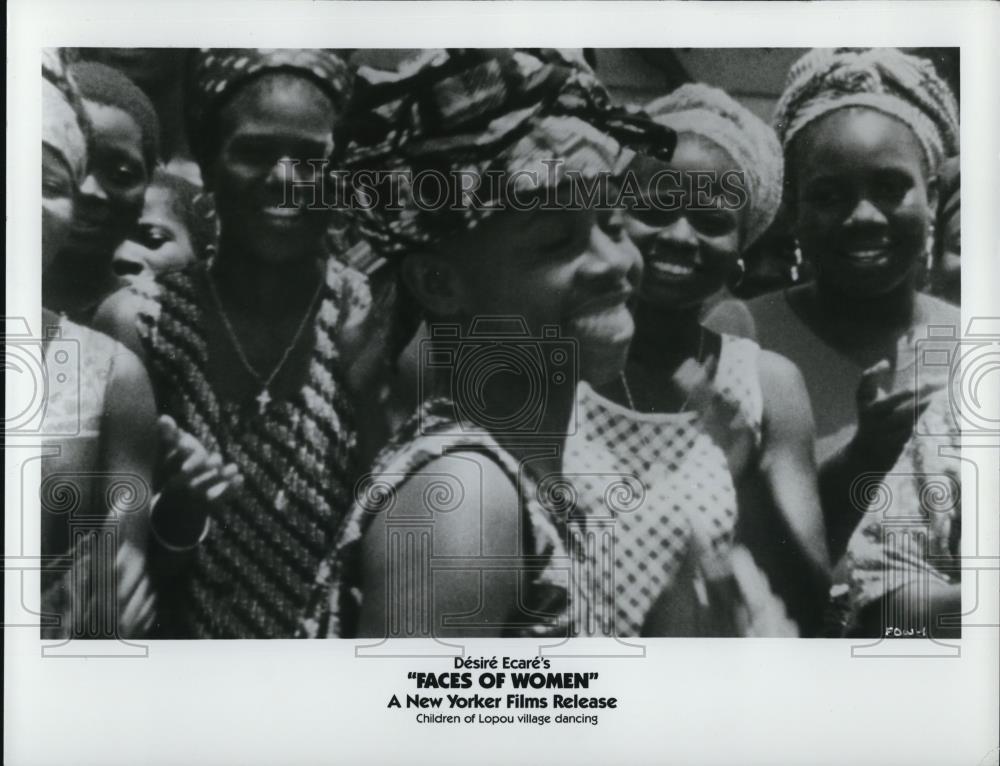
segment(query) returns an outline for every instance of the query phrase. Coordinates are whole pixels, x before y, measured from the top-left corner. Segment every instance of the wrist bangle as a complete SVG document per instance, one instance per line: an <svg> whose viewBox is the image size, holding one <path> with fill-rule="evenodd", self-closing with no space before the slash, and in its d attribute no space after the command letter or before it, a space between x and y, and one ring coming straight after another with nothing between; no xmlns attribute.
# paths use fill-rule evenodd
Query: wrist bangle
<svg viewBox="0 0 1000 766"><path fill-rule="evenodd" d="M169 552L178 553L188 552L193 550L200 546L208 536L211 529L211 516L207 516L201 532L197 539L191 543L183 545L176 545L165 540L156 529L155 518L155 511L162 497L162 493L153 500L150 516L150 531L153 537L160 546Z"/></svg>

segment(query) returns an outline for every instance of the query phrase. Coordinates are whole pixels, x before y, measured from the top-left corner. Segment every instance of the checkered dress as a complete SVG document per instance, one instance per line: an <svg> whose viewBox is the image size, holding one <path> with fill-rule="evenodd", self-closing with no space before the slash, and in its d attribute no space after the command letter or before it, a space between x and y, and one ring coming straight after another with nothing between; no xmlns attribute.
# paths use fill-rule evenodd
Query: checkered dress
<svg viewBox="0 0 1000 766"><path fill-rule="evenodd" d="M638 636L657 598L674 585L689 549L693 525L698 525L716 553L733 547L737 510L735 484L725 452L708 434L697 411L674 413L639 413L606 400L585 383L578 390L579 429L567 439L564 462L565 479L572 484L576 507L570 515L571 551L589 592L585 613L576 614L578 634ZM763 405L757 369L759 346L752 341L724 335L714 386L740 409L744 428L751 430L754 447L759 448Z"/></svg>

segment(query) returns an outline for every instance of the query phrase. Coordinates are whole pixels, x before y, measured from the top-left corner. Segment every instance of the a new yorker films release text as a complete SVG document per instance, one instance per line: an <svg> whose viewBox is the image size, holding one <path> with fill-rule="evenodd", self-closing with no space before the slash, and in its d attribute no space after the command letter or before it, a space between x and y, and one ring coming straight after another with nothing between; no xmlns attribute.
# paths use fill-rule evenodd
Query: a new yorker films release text
<svg viewBox="0 0 1000 766"><path fill-rule="evenodd" d="M551 659L542 657L520 658L490 656L486 657L453 657L451 669L442 672L413 670L407 672L406 680L414 688L391 695L386 708L411 713L418 724L495 726L598 725L601 716L619 708L618 697L600 695L600 674L596 672L560 671Z"/></svg>

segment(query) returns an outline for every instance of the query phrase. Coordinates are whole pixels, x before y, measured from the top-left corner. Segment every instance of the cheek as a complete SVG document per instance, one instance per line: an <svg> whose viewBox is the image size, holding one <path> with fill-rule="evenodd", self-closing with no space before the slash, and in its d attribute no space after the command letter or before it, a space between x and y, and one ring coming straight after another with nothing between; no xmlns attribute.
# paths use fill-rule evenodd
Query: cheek
<svg viewBox="0 0 1000 766"><path fill-rule="evenodd" d="M65 243L69 235L72 222L73 204L70 199L53 200L49 199L43 199L42 210L42 236L43 268L47 268L57 253Z"/></svg>
<svg viewBox="0 0 1000 766"><path fill-rule="evenodd" d="M42 203L43 217L43 221L46 226L57 226L62 225L67 226L72 222L74 206L71 198L65 197L59 198L43 198Z"/></svg>
<svg viewBox="0 0 1000 766"><path fill-rule="evenodd" d="M922 239L926 237L929 227L932 213L925 195L921 190L914 190L910 192L899 206L889 217L890 224L897 232L900 237Z"/></svg>
<svg viewBox="0 0 1000 766"><path fill-rule="evenodd" d="M700 238L703 257L712 271L718 272L724 275L728 273L735 264L739 257L739 235L736 230L721 236Z"/></svg>
<svg viewBox="0 0 1000 766"><path fill-rule="evenodd" d="M641 260L641 254L648 252L655 239L658 229L642 223L632 217L627 217L624 228L628 241L632 244Z"/></svg>

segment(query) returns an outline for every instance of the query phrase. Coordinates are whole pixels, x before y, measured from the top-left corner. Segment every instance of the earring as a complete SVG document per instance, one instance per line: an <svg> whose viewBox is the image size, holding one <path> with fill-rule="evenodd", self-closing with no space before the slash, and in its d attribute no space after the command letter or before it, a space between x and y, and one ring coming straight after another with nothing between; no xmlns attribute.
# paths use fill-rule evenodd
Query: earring
<svg viewBox="0 0 1000 766"><path fill-rule="evenodd" d="M930 223L928 229L928 233L925 245L926 270L928 273L933 269L935 246L935 228L933 223Z"/></svg>
<svg viewBox="0 0 1000 766"><path fill-rule="evenodd" d="M800 267L803 262L803 258L800 244L796 238L793 243L795 244L793 253L794 257L794 262L789 271L789 275L792 283L798 283L800 276Z"/></svg>
<svg viewBox="0 0 1000 766"><path fill-rule="evenodd" d="M739 274L737 278L732 285L733 288L737 287L741 285L746 275L746 268L744 260L741 256L736 262L736 266L738 267Z"/></svg>

